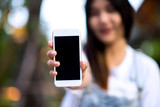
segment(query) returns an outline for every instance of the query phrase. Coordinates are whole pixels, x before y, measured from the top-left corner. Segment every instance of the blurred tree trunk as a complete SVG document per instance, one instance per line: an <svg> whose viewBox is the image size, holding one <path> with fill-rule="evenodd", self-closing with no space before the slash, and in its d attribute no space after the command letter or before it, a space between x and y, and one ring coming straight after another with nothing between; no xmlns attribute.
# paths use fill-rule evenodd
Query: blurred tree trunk
<svg viewBox="0 0 160 107"><path fill-rule="evenodd" d="M40 43L37 41L41 40L41 35L39 29L39 18L41 2L43 2L40 0L26 0L26 6L28 7L29 13L29 20L27 26L28 38L26 47L23 59L22 61L19 75L17 79L17 85L21 92L21 99L18 103L18 106L21 107L44 107L44 100L41 85L42 87L41 80L41 75L42 75L40 71L41 71L41 63L39 59L39 51L40 47L38 43Z"/></svg>

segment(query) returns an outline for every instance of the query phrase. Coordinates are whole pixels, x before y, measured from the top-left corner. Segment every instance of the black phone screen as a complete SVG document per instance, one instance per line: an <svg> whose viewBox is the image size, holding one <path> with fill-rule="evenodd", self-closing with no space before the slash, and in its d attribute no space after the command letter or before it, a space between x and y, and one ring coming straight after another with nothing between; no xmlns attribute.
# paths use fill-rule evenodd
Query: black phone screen
<svg viewBox="0 0 160 107"><path fill-rule="evenodd" d="M80 52L79 45L79 36L55 36L55 49L57 52L56 61L60 61L60 66L55 68L57 69L56 70L58 74L56 77L56 80L80 80L80 57L79 50Z"/></svg>

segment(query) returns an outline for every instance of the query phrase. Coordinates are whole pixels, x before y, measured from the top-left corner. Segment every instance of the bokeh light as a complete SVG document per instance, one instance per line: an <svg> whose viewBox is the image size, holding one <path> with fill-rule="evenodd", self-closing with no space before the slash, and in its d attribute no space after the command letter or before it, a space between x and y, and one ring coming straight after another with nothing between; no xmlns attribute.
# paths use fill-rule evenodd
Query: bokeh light
<svg viewBox="0 0 160 107"><path fill-rule="evenodd" d="M19 101L21 97L21 94L18 88L14 87L9 87L7 90L7 94L8 98L12 101Z"/></svg>
<svg viewBox="0 0 160 107"><path fill-rule="evenodd" d="M8 88L3 88L1 89L3 93L2 92L2 96L5 96L2 98L4 98L11 101L19 101L21 97L21 93L19 89L15 87L6 87Z"/></svg>
<svg viewBox="0 0 160 107"><path fill-rule="evenodd" d="M11 4L12 8L16 8L22 6L23 6L25 1L23 0L11 0Z"/></svg>
<svg viewBox="0 0 160 107"><path fill-rule="evenodd" d="M27 40L27 34L26 27L23 27L19 28L12 28L12 33L11 33L14 41L17 43L22 43Z"/></svg>
<svg viewBox="0 0 160 107"><path fill-rule="evenodd" d="M8 20L9 24L14 27L18 28L26 25L27 22L29 17L28 9L25 7L20 7L16 8L10 11L12 12L9 13Z"/></svg>

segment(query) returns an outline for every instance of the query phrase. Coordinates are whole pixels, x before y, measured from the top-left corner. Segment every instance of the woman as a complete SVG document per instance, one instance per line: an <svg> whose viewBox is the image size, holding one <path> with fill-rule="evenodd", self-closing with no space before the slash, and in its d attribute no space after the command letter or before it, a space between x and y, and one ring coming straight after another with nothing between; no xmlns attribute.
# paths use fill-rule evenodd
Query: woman
<svg viewBox="0 0 160 107"><path fill-rule="evenodd" d="M86 54L88 61L81 61L80 65L83 73L83 84L79 87L70 87L66 89L66 94L63 101L62 106L65 107L92 107L90 106L97 107L160 107L159 101L160 91L160 84L159 69L157 64L154 60L142 53L136 51L131 47L127 43L130 33L133 22L133 12L132 8L128 2L128 0L87 0L86 6L87 26L88 39L86 45L84 49L84 53ZM56 67L60 66L60 62L51 60L48 60L48 67ZM52 59L57 53L53 50L48 52L48 57ZM53 77L57 75L57 71L50 71L50 75ZM52 43L48 42L49 46L52 47Z"/></svg>

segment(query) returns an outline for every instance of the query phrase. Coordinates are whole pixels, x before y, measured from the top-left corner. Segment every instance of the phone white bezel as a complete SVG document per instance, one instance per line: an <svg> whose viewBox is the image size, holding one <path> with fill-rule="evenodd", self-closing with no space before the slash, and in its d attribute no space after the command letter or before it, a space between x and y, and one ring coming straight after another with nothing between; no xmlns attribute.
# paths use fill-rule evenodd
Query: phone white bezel
<svg viewBox="0 0 160 107"><path fill-rule="evenodd" d="M52 34L53 48L54 51L55 49L55 38L54 40L55 36L61 37L62 36L79 36L79 48L80 62L81 60L81 40L80 31L76 29L56 29L58 30L54 30ZM80 67L80 80L58 80L57 82L56 77L55 75L54 80L54 82L56 87L73 87L80 86L82 83L82 71ZM54 67L54 71L56 71L56 67ZM53 59L54 60L56 60L55 56Z"/></svg>

